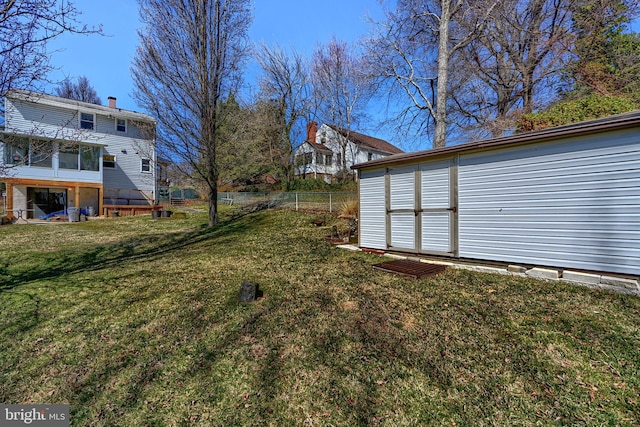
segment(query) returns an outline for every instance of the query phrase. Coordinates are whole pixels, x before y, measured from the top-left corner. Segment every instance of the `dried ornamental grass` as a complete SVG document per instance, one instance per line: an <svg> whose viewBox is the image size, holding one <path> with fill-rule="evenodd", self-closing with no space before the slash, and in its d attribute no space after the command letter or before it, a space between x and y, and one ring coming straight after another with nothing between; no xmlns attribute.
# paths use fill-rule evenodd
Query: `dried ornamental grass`
<svg viewBox="0 0 640 427"><path fill-rule="evenodd" d="M345 219L353 219L358 217L359 213L359 203L357 199L349 199L342 202L340 208L339 213L339 217Z"/></svg>

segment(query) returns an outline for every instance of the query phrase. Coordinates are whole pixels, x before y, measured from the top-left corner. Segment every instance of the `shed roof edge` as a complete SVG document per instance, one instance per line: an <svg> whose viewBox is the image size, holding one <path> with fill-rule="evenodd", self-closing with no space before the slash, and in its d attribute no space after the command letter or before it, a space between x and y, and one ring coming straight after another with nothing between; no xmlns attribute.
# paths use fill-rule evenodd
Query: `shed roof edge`
<svg viewBox="0 0 640 427"><path fill-rule="evenodd" d="M632 112L604 118L536 131L485 140L477 141L446 147L394 155L364 163L354 165L350 168L355 170L398 163L402 163L475 151L487 150L499 148L566 138L576 136L622 129L640 126L640 110Z"/></svg>

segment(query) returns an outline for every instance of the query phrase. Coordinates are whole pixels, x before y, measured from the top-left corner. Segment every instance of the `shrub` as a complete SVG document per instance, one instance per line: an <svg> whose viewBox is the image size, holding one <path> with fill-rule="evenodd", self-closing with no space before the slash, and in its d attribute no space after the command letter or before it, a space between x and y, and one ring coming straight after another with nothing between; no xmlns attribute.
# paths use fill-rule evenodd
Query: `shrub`
<svg viewBox="0 0 640 427"><path fill-rule="evenodd" d="M526 114L518 121L517 126L519 132L525 132L545 129L551 127L558 126L590 120L631 111L637 108L636 103L627 98L610 96L594 95L590 95L583 98L576 100L562 102L557 104L548 110L543 112Z"/></svg>
<svg viewBox="0 0 640 427"><path fill-rule="evenodd" d="M331 191L331 185L326 182L322 179L315 179L312 178L308 179L296 179L288 183L287 188L288 191Z"/></svg>

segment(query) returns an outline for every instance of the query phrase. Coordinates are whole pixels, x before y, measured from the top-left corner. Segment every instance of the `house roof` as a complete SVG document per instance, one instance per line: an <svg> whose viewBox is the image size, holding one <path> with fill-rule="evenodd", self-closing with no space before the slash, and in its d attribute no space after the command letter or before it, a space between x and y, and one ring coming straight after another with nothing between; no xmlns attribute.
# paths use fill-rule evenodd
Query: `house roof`
<svg viewBox="0 0 640 427"><path fill-rule="evenodd" d="M328 147L325 145L321 143L313 142L309 141L305 141L305 143L309 144L314 150L326 151L331 152L332 150Z"/></svg>
<svg viewBox="0 0 640 427"><path fill-rule="evenodd" d="M344 136L357 145L362 145L380 152L390 154L395 154L404 153L402 150L395 146L384 140L366 135L353 131L351 131L331 125L327 125L332 129Z"/></svg>
<svg viewBox="0 0 640 427"><path fill-rule="evenodd" d="M40 104L68 108L75 108L87 111L91 111L105 115L144 122L157 123L154 118L145 114L127 110L83 102L51 95L20 89L12 89L5 94L7 98L37 103Z"/></svg>
<svg viewBox="0 0 640 427"><path fill-rule="evenodd" d="M572 137L640 126L640 109L632 112L552 128L485 140L472 142L453 146L394 155L364 163L353 165L352 170L397 163L406 163L431 158L449 156L455 154L471 152L524 144Z"/></svg>

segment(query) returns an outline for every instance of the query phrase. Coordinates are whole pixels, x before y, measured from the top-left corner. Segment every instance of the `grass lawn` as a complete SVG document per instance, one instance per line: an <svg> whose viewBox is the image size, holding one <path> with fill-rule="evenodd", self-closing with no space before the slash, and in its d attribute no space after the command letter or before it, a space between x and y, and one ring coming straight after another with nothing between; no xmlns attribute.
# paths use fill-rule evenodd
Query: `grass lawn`
<svg viewBox="0 0 640 427"><path fill-rule="evenodd" d="M568 285L450 269L435 278L413 280L376 271L370 266L382 260L379 256L334 249L322 239L331 232L332 216L326 228L311 225L318 216L279 210L255 213L213 228L206 228L206 214L189 214L189 218L151 221L150 217L130 217L71 224L5 226L0 228L0 403L69 403L73 425L123 426L300 425L640 425L640 299ZM238 304L238 292L243 279L259 283L265 297L252 304Z"/></svg>

